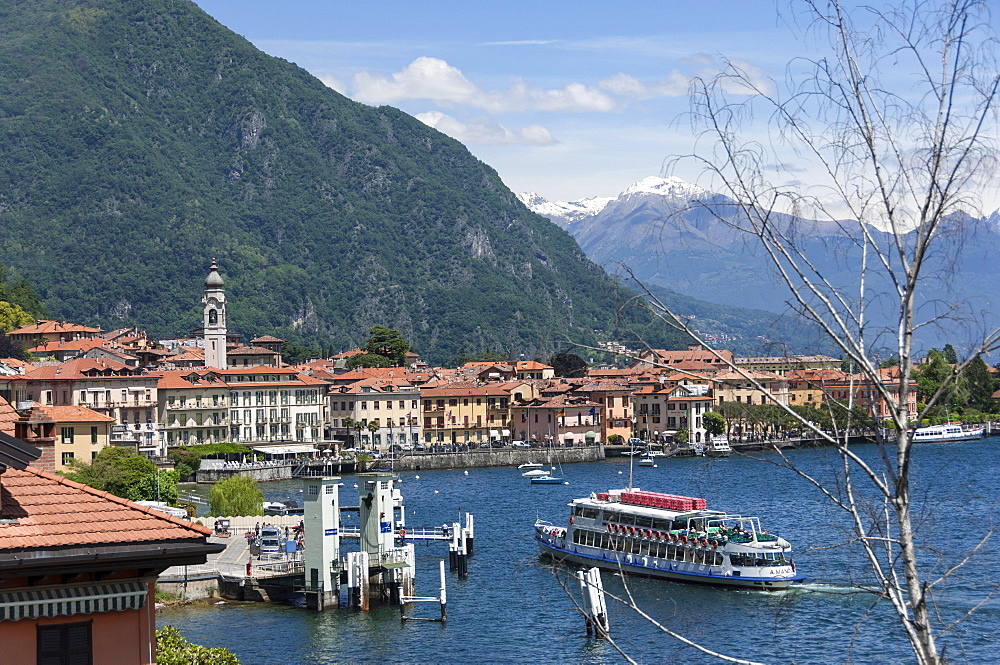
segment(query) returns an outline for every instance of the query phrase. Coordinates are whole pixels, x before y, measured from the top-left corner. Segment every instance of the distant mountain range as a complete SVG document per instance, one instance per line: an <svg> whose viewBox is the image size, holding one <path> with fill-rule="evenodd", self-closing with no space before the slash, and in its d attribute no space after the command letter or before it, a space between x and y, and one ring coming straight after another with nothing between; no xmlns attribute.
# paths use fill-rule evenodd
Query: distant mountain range
<svg viewBox="0 0 1000 665"><path fill-rule="evenodd" d="M756 308L751 318L758 322L762 310L784 315L784 322L792 322L787 303L789 295L785 287L778 284L772 264L751 237L717 218L714 212L725 218L729 199L676 178L647 177L631 186L616 197L592 197L573 202L549 201L534 193L519 194L522 203L569 231L591 259L613 272L615 264L626 264L641 281L678 294L731 307ZM987 328L996 327L998 306L997 281L1000 277L1000 211L982 220L955 215L942 230L936 252L929 259L920 299L922 318L945 314L957 307L954 317L923 329L918 340L925 348L951 342L959 349ZM843 285L848 299L855 297L847 285L855 284L860 258L856 243L835 223L798 219L785 215L776 219L795 228L798 244L833 285ZM869 317L874 328L890 325L894 313L879 295L892 286L874 279L868 283ZM883 343L892 348L891 330L884 330ZM743 337L754 337L753 331L744 331ZM814 339L813 333L805 332L805 339ZM806 343L795 339L793 347ZM696 199L700 206L689 205Z"/></svg>

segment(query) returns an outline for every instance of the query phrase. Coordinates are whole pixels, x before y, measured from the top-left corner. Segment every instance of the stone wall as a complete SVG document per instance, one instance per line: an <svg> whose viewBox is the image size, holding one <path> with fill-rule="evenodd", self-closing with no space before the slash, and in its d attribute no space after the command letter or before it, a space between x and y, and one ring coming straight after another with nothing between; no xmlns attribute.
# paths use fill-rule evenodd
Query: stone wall
<svg viewBox="0 0 1000 665"><path fill-rule="evenodd" d="M484 467L517 466L524 463L535 462L547 465L551 464L587 462L605 459L604 445L599 444L592 446L557 447L549 449L535 449L513 448L476 450L448 453L421 453L405 454L395 461L394 468L398 471L406 471Z"/></svg>

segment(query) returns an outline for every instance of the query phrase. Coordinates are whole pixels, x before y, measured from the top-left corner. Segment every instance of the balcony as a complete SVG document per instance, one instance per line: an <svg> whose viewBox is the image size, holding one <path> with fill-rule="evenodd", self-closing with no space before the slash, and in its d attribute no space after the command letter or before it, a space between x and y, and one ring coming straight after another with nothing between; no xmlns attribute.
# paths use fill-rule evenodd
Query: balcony
<svg viewBox="0 0 1000 665"><path fill-rule="evenodd" d="M195 401L176 401L172 403L168 401L166 405L166 409L171 410L209 410L213 409L228 408L228 404L224 399L217 402L203 401L199 402Z"/></svg>

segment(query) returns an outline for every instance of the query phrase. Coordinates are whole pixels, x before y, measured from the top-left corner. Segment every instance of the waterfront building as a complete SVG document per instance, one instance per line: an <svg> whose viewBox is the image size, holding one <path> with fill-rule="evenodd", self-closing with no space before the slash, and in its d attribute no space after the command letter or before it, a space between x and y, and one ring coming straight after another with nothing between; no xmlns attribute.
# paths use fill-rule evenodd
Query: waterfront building
<svg viewBox="0 0 1000 665"><path fill-rule="evenodd" d="M595 381L587 379L575 388L574 393L587 396L589 400L603 406L603 416L600 420L599 440L603 442L609 442L614 434L625 440L633 436L632 431L632 386L624 380L605 380Z"/></svg>
<svg viewBox="0 0 1000 665"><path fill-rule="evenodd" d="M764 404L773 403L786 404L790 403L789 396L788 380L784 377L770 372L750 371L737 372L732 371L718 373L714 377L714 394L716 404L720 405L726 402L732 402L748 404ZM756 386L755 382L764 388L764 391Z"/></svg>
<svg viewBox="0 0 1000 665"><path fill-rule="evenodd" d="M78 358L59 364L41 366L25 373L25 401L38 401L43 406L84 406L113 419L111 445L135 445L139 453L151 458L164 456L167 450L156 416L158 375L146 373L141 369L108 360Z"/></svg>
<svg viewBox="0 0 1000 665"><path fill-rule="evenodd" d="M692 383L663 387L645 386L636 391L633 396L633 407L635 415L634 436L648 442L668 441L680 430L686 430L689 443L702 443L708 439L703 425L702 414L712 408L713 399L710 387L706 384L696 384Z"/></svg>
<svg viewBox="0 0 1000 665"><path fill-rule="evenodd" d="M562 445L566 446L592 444L599 441L604 405L591 400L587 395L577 395L567 392L550 396L544 393L540 396L515 402L511 408L513 430L517 439L531 442L537 445Z"/></svg>
<svg viewBox="0 0 1000 665"><path fill-rule="evenodd" d="M218 372L204 368L160 372L157 386L158 404L158 420L162 425L168 447L224 442L230 440L230 427L235 424L230 419L229 386Z"/></svg>
<svg viewBox="0 0 1000 665"><path fill-rule="evenodd" d="M389 376L381 377L366 376L348 385L331 386L327 395L329 426L333 437L339 442L352 442L355 446L366 449L387 450L392 446L415 447L420 443L423 429L420 417L420 390L405 378L405 373L397 369L398 377Z"/></svg>
<svg viewBox="0 0 1000 665"><path fill-rule="evenodd" d="M324 437L324 424L326 420L326 382L288 368L259 367L233 368L216 372L229 388L229 441L246 444L272 442L321 442Z"/></svg>

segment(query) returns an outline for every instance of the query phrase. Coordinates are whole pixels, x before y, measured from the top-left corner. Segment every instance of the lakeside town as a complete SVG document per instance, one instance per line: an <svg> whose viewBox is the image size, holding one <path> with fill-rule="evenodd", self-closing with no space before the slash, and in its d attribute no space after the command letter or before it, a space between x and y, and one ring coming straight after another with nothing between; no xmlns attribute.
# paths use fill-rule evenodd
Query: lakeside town
<svg viewBox="0 0 1000 665"><path fill-rule="evenodd" d="M351 357L366 353L359 348L294 366L282 363L281 338L259 335L246 343L227 329L225 285L214 262L204 284L204 326L195 337L157 342L135 329L107 331L74 323L44 320L6 333L40 361L0 360L0 428L43 452L35 466L52 471L68 471L75 461L90 461L106 446L130 447L149 459L165 462L171 448L229 442L249 447L264 461L301 457L331 457L500 447L571 446L623 443L631 439L649 443L699 444L710 439L704 414L725 404L751 406L777 403L820 410L835 404L854 406L852 412L877 423L886 412L882 396L857 376L840 370L840 360L829 356L737 357L727 350L713 351L694 345L682 350L648 349L634 352L627 367L580 367L575 377L558 376L556 368L536 360L469 362L455 368L430 367L408 350L401 367L352 367ZM781 434L763 424L729 419L727 433L735 439ZM912 419L917 413L917 387L914 382L903 401ZM899 369L882 369L890 387Z"/></svg>

